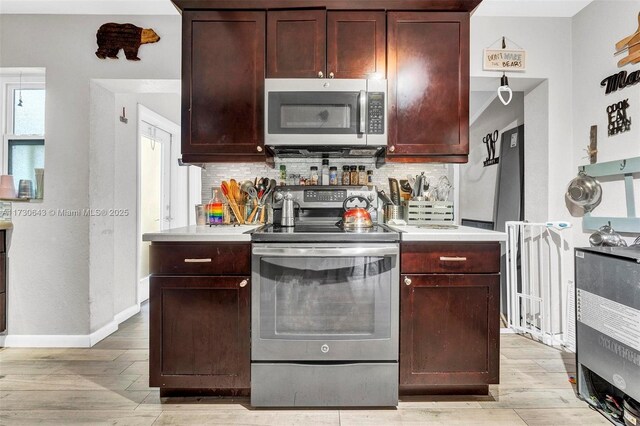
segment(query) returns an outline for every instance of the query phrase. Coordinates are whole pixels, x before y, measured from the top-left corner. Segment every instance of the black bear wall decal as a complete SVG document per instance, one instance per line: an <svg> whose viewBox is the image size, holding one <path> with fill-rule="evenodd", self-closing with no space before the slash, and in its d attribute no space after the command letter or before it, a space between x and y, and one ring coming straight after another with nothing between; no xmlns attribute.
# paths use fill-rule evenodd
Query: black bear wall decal
<svg viewBox="0 0 640 426"><path fill-rule="evenodd" d="M130 24L105 23L99 28L96 35L98 49L95 53L98 58L102 59L109 58L118 59L118 52L122 48L127 59L136 61L141 59L136 55L141 44L155 43L161 39L153 29L146 29Z"/></svg>

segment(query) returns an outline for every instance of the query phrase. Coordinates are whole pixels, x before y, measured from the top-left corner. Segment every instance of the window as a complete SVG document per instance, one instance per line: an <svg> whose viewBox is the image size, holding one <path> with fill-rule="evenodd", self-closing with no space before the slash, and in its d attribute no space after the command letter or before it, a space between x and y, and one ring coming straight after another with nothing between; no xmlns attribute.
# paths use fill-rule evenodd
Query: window
<svg viewBox="0 0 640 426"><path fill-rule="evenodd" d="M31 180L35 186L36 184L35 168L44 168L44 139L38 139L30 140L22 139L8 141L8 174L12 175L16 184L22 179Z"/></svg>
<svg viewBox="0 0 640 426"><path fill-rule="evenodd" d="M44 135L45 90L32 88L28 89L13 88L13 112L12 135Z"/></svg>
<svg viewBox="0 0 640 426"><path fill-rule="evenodd" d="M44 73L27 73L23 74L7 71L0 72L0 81L2 86L3 103L6 107L6 112L2 118L4 135L1 156L2 174L12 174L16 189L18 189L20 180L30 180L34 191L29 198L36 198L43 193L43 188L37 188L36 169L44 169L45 143L45 98Z"/></svg>

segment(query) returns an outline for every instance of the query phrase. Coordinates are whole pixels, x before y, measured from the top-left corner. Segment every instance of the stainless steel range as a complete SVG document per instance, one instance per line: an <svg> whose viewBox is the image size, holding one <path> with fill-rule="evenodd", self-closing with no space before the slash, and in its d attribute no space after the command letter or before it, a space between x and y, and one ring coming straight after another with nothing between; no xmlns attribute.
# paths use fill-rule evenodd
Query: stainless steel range
<svg viewBox="0 0 640 426"><path fill-rule="evenodd" d="M398 399L399 267L399 234L381 225L356 231L346 231L336 223L341 219L343 200L355 194L371 200L373 217L378 206L376 189L348 187L281 187L274 194L274 222L278 223L284 197L287 192L297 203L295 227L270 226L253 233L252 266L252 343L251 404L258 406L396 406Z"/></svg>

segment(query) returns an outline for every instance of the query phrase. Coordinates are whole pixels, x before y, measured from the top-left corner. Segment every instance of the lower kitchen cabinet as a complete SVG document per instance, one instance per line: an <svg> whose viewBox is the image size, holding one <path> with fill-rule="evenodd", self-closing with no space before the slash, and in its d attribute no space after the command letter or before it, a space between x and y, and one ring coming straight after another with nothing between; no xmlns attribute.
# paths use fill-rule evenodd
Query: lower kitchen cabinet
<svg viewBox="0 0 640 426"><path fill-rule="evenodd" d="M160 387L161 395L169 395L175 392L185 394L195 390L209 394L230 395L247 395L250 387L250 273L249 261L250 245L234 244L217 244L153 243L151 247L150 310L150 333L149 384L153 387ZM234 253L239 256L234 263L223 253ZM172 273L159 271L177 271Z"/></svg>
<svg viewBox="0 0 640 426"><path fill-rule="evenodd" d="M250 294L249 277L201 277L197 276L179 277L153 276L150 282L151 315L150 346L150 386L173 388L199 388L214 389L249 388L250 384Z"/></svg>
<svg viewBox="0 0 640 426"><path fill-rule="evenodd" d="M499 244L447 243L403 244L401 265L400 340L400 391L406 393L487 393L489 384L499 383L499 309L500 287L499 262ZM424 260L422 268L416 268L418 257ZM481 262L480 255L483 251L485 260ZM453 272L445 272L452 268L457 270Z"/></svg>

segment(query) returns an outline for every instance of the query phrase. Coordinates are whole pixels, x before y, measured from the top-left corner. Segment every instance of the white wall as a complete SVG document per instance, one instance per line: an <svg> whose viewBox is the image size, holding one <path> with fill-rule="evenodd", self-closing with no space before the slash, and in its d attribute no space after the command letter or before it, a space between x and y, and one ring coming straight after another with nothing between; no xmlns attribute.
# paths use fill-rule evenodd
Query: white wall
<svg viewBox="0 0 640 426"><path fill-rule="evenodd" d="M90 80L94 78L180 79L181 24L179 16L89 16L47 15L1 15L0 20L0 67L45 67L47 86L46 121L46 196L43 204L23 206L29 209L84 209L90 206L89 180L89 155ZM14 230L10 249L8 322L10 335L63 335L86 336L99 320L89 322L90 279L90 221L88 217L14 217ZM95 55L95 32L104 22L131 22L143 27L153 28L162 38L158 44L143 45L138 56L143 60L136 62L120 60L100 60ZM127 155L118 151L114 161L119 161ZM120 202L115 191L114 203ZM96 292L94 301L102 297ZM135 180L126 183L133 186ZM99 317L108 317L106 312Z"/></svg>
<svg viewBox="0 0 640 426"><path fill-rule="evenodd" d="M484 167L483 163L486 159L487 155L486 145L482 142L483 138L497 130L499 131L496 147L496 158L500 157L502 133L524 123L524 92L514 92L512 102L507 106L503 105L501 101L497 98L486 108L470 128L470 150L468 163L460 165L460 218L487 221L493 221L496 192L497 174L500 164ZM525 137L525 144L528 142Z"/></svg>
<svg viewBox="0 0 640 426"><path fill-rule="evenodd" d="M137 176L138 164L138 105L143 105L154 111L161 111L163 116L180 119L180 95L173 93L114 93L106 88L116 90L127 85L102 80L98 83L92 81L91 90L92 126L90 157L90 202L93 209L110 208L128 210L128 215L113 217L96 217L91 219L90 238L91 263L90 268L90 331L94 332L110 324L122 312L129 314L137 313L138 305L137 289L138 285L136 245L138 232ZM128 123L119 121L124 107ZM107 125L111 126L109 132L97 132Z"/></svg>
<svg viewBox="0 0 640 426"><path fill-rule="evenodd" d="M640 69L640 65L628 65L622 68L617 68L617 62L623 55L613 57L615 43L635 32L638 26L638 13L640 9L640 1L609 1L597 0L574 17L572 37L573 41L573 65L574 69L573 90L573 123L574 133L572 155L572 174L576 174L578 165L589 164L584 150L589 143L590 129L592 125L598 125L598 162L611 161L640 156L640 85L629 87L607 95L600 83L604 78L624 70L629 73ZM591 215L596 216L627 216L623 181L603 182L603 202ZM629 99L630 107L627 112L632 120L631 131L608 138L606 107L623 99ZM575 218L574 241L577 246L588 245L588 236L592 231L583 231L580 218ZM640 185L636 178L635 187L636 202L640 202Z"/></svg>
<svg viewBox="0 0 640 426"><path fill-rule="evenodd" d="M501 18L471 16L471 77L495 77L497 89L501 73L482 71L482 50L505 36L527 50L527 71L523 73L512 73L508 74L510 82L520 78L548 80L548 137L533 137L525 130L527 150L548 151L548 156L530 156L525 158L525 170L527 183L540 176L543 181L549 181L549 186L536 187L538 197L545 197L548 201L548 211L539 211L539 206L531 204L532 198L525 193L525 213L537 209L536 216L548 219L563 220L569 217L564 204L563 198L566 185L573 176L573 166L567 163L567 153L572 147L572 134L571 115L572 105L571 18ZM470 140L472 151L475 144L482 144L481 140Z"/></svg>

